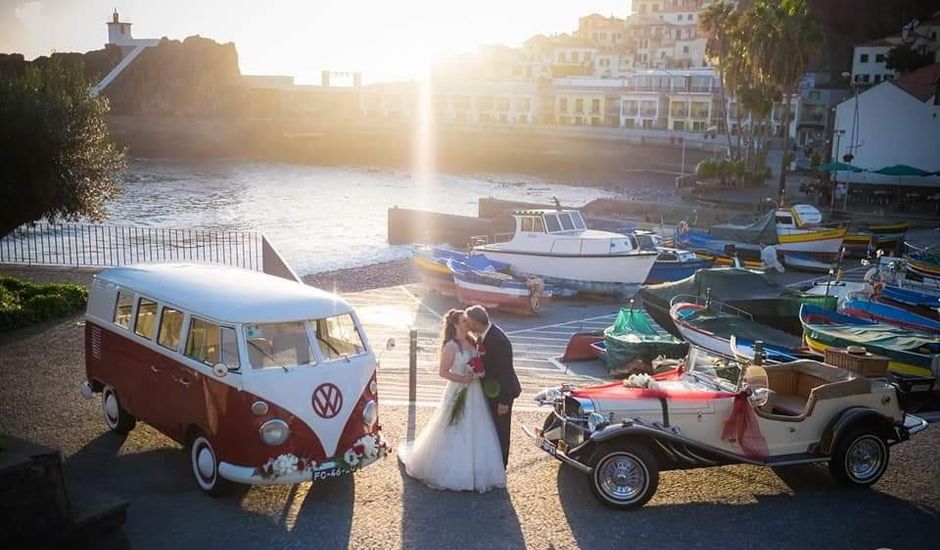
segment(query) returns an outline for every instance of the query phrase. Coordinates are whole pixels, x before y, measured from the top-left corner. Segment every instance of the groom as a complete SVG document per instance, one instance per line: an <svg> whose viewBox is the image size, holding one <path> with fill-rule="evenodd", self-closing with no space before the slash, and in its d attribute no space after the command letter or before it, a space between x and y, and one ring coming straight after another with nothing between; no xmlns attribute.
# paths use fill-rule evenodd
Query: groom
<svg viewBox="0 0 940 550"><path fill-rule="evenodd" d="M500 328L491 323L486 309L478 304L465 309L469 329L479 335L479 346L482 352L485 374L481 382L485 394L489 401L490 409L499 438L505 467L508 463L510 440L512 403L521 394L521 387L514 369L512 346L508 338Z"/></svg>

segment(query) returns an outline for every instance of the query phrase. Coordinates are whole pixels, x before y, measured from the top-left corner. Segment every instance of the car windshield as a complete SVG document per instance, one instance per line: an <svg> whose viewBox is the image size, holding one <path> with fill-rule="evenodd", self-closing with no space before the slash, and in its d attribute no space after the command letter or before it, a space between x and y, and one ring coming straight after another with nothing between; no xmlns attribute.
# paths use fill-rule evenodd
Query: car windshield
<svg viewBox="0 0 940 550"><path fill-rule="evenodd" d="M286 322L282 323L250 324L245 326L245 335L250 363L253 369L295 366L313 364L314 362L305 322Z"/></svg>
<svg viewBox="0 0 940 550"><path fill-rule="evenodd" d="M327 360L338 359L360 354L365 352L365 344L350 314L342 314L314 321L314 332L321 355Z"/></svg>
<svg viewBox="0 0 940 550"><path fill-rule="evenodd" d="M727 391L736 391L742 371L741 365L735 361L711 354L697 348L691 348L686 362L686 370L697 378Z"/></svg>

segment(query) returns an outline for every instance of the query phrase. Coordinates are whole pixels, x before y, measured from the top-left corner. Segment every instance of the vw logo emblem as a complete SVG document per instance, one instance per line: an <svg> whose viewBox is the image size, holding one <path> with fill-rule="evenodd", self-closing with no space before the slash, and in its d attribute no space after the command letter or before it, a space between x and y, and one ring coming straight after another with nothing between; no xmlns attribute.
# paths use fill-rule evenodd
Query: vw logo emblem
<svg viewBox="0 0 940 550"><path fill-rule="evenodd" d="M324 383L317 387L313 393L312 398L312 405L315 413L326 420L334 417L340 412L343 402L343 398L339 388L335 385L331 383Z"/></svg>

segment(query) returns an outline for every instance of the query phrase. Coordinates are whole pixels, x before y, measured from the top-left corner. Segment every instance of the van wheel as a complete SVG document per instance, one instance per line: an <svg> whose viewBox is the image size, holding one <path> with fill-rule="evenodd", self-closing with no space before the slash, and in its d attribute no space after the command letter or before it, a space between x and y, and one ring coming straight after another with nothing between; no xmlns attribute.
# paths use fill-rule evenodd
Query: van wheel
<svg viewBox="0 0 940 550"><path fill-rule="evenodd" d="M830 472L837 481L844 485L851 487L868 487L877 482L886 471L890 455L889 448L883 437L876 432L863 426L848 429L839 439L831 455L829 463Z"/></svg>
<svg viewBox="0 0 940 550"><path fill-rule="evenodd" d="M659 469L655 457L643 446L634 442L624 442L601 446L594 454L592 462L594 467L590 479L591 489L595 497L603 504L609 507L621 510L627 510L643 506L653 495L658 487Z"/></svg>
<svg viewBox="0 0 940 550"><path fill-rule="evenodd" d="M207 437L201 433L197 433L191 440L190 449L191 465L194 477L199 488L208 495L216 497L224 494L230 486L229 482L220 476L218 472L219 461L213 447Z"/></svg>
<svg viewBox="0 0 940 550"><path fill-rule="evenodd" d="M136 419L122 408L117 394L114 388L106 385L102 392L102 409L105 422L109 429L114 432L123 435L127 434L136 426Z"/></svg>

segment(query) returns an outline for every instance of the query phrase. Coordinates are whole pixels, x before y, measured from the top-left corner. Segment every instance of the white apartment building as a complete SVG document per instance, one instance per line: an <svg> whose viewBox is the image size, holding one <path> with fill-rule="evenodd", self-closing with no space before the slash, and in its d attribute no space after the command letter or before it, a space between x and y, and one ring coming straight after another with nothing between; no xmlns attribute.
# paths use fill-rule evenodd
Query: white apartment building
<svg viewBox="0 0 940 550"><path fill-rule="evenodd" d="M929 171L940 171L940 68L940 62L886 82L882 82L840 103L836 108L835 131L841 135L833 156L841 161L847 153L853 156L851 163L860 168L873 171L892 165L903 164ZM940 186L940 175L901 179L864 172L856 173L840 173L840 179L847 178L849 182Z"/></svg>

